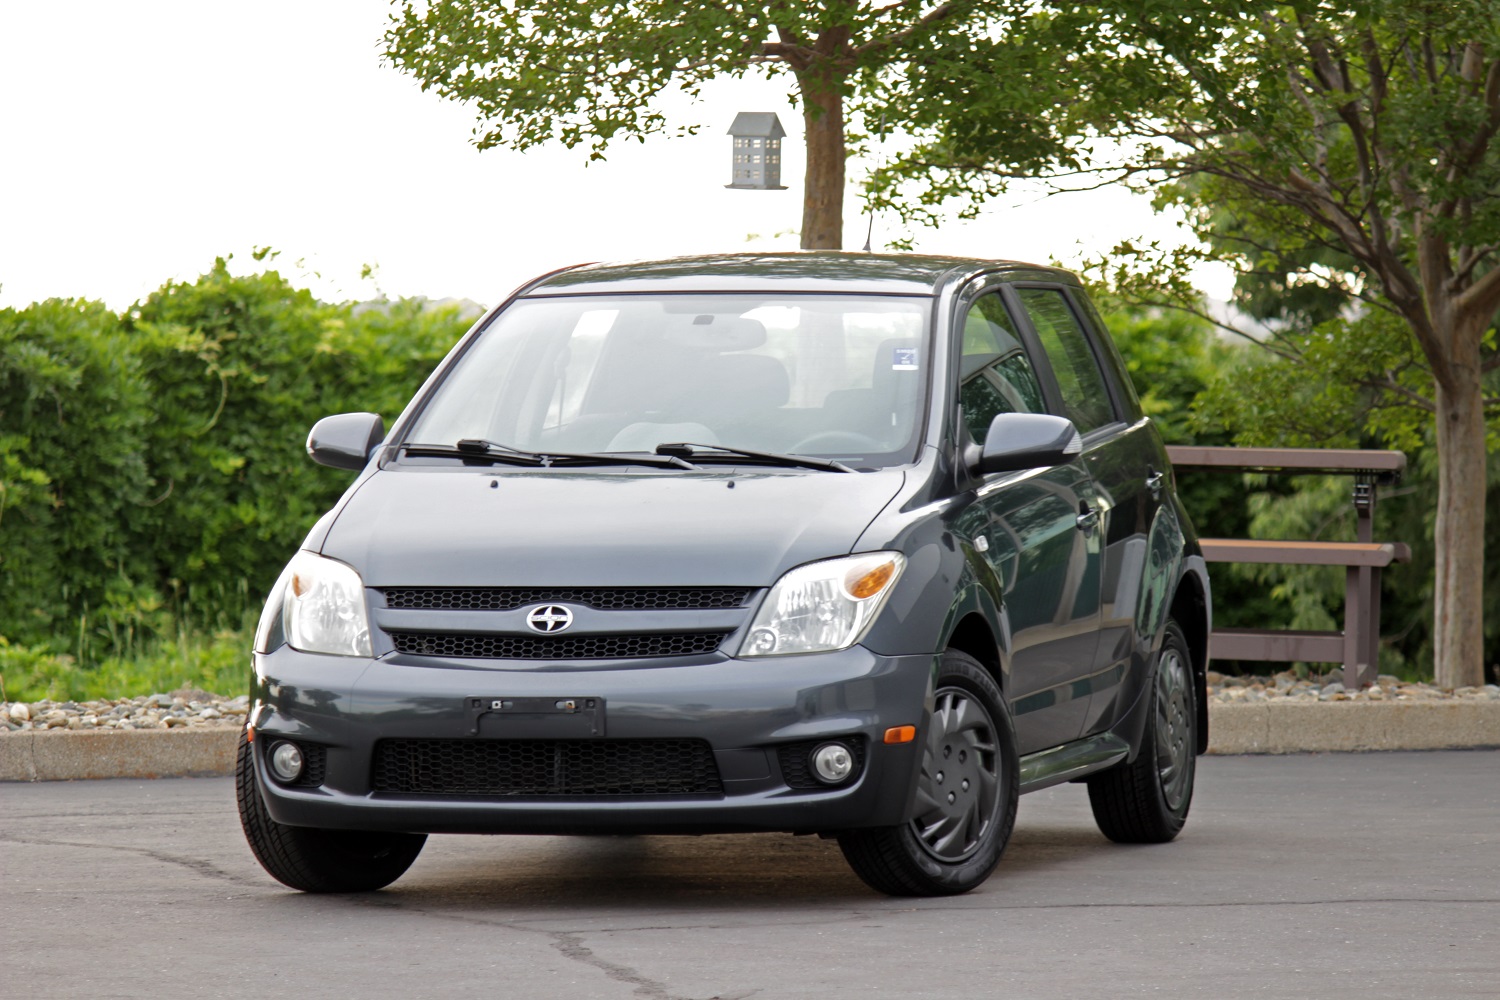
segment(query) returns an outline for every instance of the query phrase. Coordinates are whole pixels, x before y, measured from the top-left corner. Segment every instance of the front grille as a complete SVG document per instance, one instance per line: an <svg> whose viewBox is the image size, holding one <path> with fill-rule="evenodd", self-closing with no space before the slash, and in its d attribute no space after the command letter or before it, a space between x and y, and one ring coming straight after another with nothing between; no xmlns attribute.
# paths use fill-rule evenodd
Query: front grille
<svg viewBox="0 0 1500 1000"><path fill-rule="evenodd" d="M411 795L486 796L678 796L723 794L713 752L705 741L692 739L496 740L430 739L386 739L376 743L372 781L373 791Z"/></svg>
<svg viewBox="0 0 1500 1000"><path fill-rule="evenodd" d="M671 589L621 588L452 588L396 587L383 590L388 608L399 609L438 610L511 610L533 604L568 603L604 610L708 610L740 608L752 592L752 588L679 588Z"/></svg>
<svg viewBox="0 0 1500 1000"><path fill-rule="evenodd" d="M727 632L653 633L619 635L583 634L564 637L538 637L492 634L391 631L390 635L397 651L413 655L495 659L554 660L612 659L681 656L706 653L716 650Z"/></svg>
<svg viewBox="0 0 1500 1000"><path fill-rule="evenodd" d="M833 787L821 781L814 775L809 757L815 749L829 742L838 742L850 747L855 764L854 768L846 782L855 780L864 767L866 742L863 734L782 745L776 748L785 783L791 789L826 789Z"/></svg>

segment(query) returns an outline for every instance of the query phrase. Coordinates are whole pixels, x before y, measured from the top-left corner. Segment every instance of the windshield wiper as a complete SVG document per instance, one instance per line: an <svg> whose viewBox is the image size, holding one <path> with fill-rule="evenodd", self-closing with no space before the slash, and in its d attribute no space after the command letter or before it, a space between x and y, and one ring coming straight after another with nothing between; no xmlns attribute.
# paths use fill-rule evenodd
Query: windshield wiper
<svg viewBox="0 0 1500 1000"><path fill-rule="evenodd" d="M491 446L486 442L464 440L458 446L421 443L407 443L402 446L403 454L425 457L454 457L528 466L543 466L542 456L500 446Z"/></svg>
<svg viewBox="0 0 1500 1000"><path fill-rule="evenodd" d="M680 457L643 454L634 455L614 454L588 454L557 452L532 452L481 439L461 439L455 446L429 444L409 443L403 446L404 453L421 456L452 456L494 462L548 468L554 466L572 467L606 465L636 465L694 470L695 466Z"/></svg>
<svg viewBox="0 0 1500 1000"><path fill-rule="evenodd" d="M856 471L837 461L806 456L759 451L726 446L682 442L657 444L655 454L697 461L717 461L729 458L747 458L769 464L850 473Z"/></svg>

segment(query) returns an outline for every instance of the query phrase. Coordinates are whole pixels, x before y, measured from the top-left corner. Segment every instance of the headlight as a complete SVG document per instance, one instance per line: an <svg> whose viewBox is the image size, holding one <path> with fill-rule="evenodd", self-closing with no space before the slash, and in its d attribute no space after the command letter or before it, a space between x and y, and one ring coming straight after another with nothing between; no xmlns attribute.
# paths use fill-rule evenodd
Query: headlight
<svg viewBox="0 0 1500 1000"><path fill-rule="evenodd" d="M372 652L363 583L357 572L346 564L301 550L290 562L283 575L282 621L287 641L292 647L307 652L370 657Z"/></svg>
<svg viewBox="0 0 1500 1000"><path fill-rule="evenodd" d="M787 572L765 598L738 652L739 657L799 654L844 649L860 640L880 610L905 566L905 557L896 552L877 552L811 563Z"/></svg>

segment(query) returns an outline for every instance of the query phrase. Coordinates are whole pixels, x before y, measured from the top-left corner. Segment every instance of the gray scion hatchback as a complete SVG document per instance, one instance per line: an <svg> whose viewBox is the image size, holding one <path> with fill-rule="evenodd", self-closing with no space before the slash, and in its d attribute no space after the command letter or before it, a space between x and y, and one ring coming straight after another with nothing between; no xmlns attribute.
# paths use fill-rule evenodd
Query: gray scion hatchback
<svg viewBox="0 0 1500 1000"><path fill-rule="evenodd" d="M1207 733L1205 679L1211 600L1205 561L1175 494L1165 451L1077 279L1062 271L999 261L835 253L708 256L567 269L526 284L464 336L389 431L373 413L326 417L307 438L313 460L360 473L295 554L271 594L255 637L251 709L236 768L240 815L252 851L275 879L314 893L375 890L401 876L431 833L675 833L783 831L834 836L854 871L875 890L904 896L961 893L983 883L1002 856L1021 792L1083 780L1100 829L1116 842L1167 842L1183 827Z"/></svg>

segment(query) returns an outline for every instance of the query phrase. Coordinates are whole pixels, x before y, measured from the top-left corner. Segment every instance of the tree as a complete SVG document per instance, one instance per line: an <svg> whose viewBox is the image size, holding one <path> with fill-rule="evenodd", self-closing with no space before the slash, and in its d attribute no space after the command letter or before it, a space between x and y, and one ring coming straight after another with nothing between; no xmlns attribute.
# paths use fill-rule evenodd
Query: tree
<svg viewBox="0 0 1500 1000"><path fill-rule="evenodd" d="M801 240L803 248L837 249L841 246L846 159L863 141L848 130L852 121L869 130L914 75L967 66L973 40L1002 30L1012 3L995 0L963 0L934 4L899 0L873 5L854 0L730 4L649 0L597 3L544 0L528 2L442 0L420 3L406 0L385 34L386 58L428 90L472 105L478 115L477 146L524 149L556 139L570 148L586 143L597 160L611 141L673 131L653 102L670 87L695 95L707 80L759 71L790 73L804 117L807 160ZM685 126L674 131L692 134L699 126Z"/></svg>
<svg viewBox="0 0 1500 1000"><path fill-rule="evenodd" d="M1036 23L1039 34L1071 34L1076 40L1062 141L1076 152L1053 165L1056 184L1127 182L1154 189L1161 204L1180 206L1209 249L1199 254L1234 263L1246 275L1280 274L1286 291L1312 288L1357 305L1326 317L1314 334L1324 351L1366 352L1363 388L1424 411L1433 422L1438 461L1434 646L1437 681L1454 686L1481 682L1486 413L1500 410L1500 399L1485 387L1499 366L1494 323L1500 304L1500 157L1500 0L1371 0L1363 3L1301 2L1273 7L1186 0L1150 3L1054 4ZM936 136L877 177L887 203L899 206L901 185L919 181L930 200L958 194L975 204L1023 173L1003 141L1018 110L1037 109L1025 93L1005 85L945 110L930 91L910 98ZM1133 274L1158 291L1185 292L1178 266L1192 255L1123 246L1150 266ZM1272 339L1270 346L1296 361L1311 344ZM1100 161L1109 142L1119 144L1112 161ZM1123 263L1114 276L1132 277Z"/></svg>

